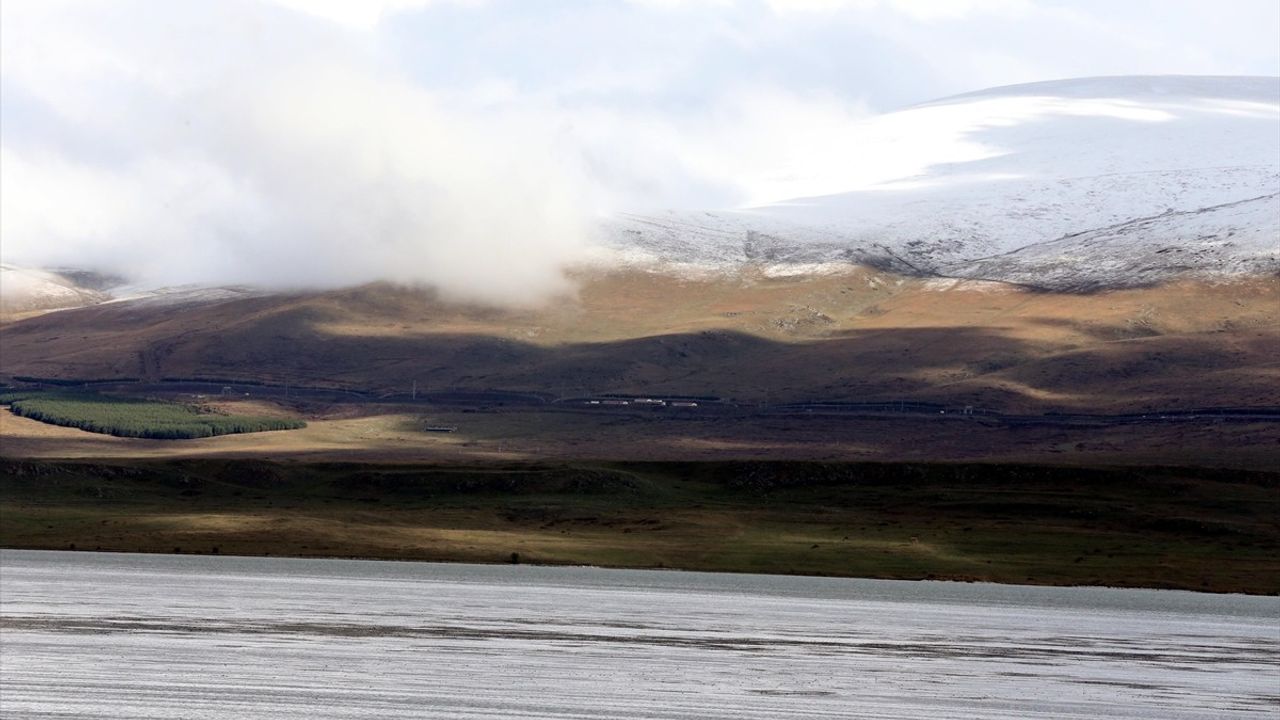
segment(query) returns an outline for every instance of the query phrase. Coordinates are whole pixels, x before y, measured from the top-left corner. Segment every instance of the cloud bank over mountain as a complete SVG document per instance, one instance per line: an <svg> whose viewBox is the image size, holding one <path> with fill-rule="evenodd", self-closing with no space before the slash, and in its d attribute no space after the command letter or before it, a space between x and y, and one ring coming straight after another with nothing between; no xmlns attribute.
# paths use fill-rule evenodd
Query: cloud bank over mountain
<svg viewBox="0 0 1280 720"><path fill-rule="evenodd" d="M58 27L12 39L17 48L6 52L5 73L16 93L36 95L5 122L3 224L6 257L33 258L45 264L98 267L154 283L248 283L287 287L349 284L379 279L428 282L453 295L493 301L520 300L563 289L559 266L581 252L584 216L572 171L542 137L513 117L469 112L382 69L341 32L301 24L273 7L243 6L158 19L155 26L98 33L93 25L117 18L38 17ZM243 34L256 29L274 40L258 44ZM51 46L58 55L51 67L41 53ZM161 15L174 11L167 4L150 10Z"/></svg>
<svg viewBox="0 0 1280 720"><path fill-rule="evenodd" d="M695 3L672 1L536 4L406 0L360 3L236 0L178 3L13 0L2 7L0 77L4 99L0 139L0 252L7 263L95 268L151 284L250 284L283 288L347 285L380 279L433 285L451 297L488 302L524 302L571 290L561 270L591 254L591 229L599 217L616 210L737 207L842 191L913 176L933 163L970 161L989 151L958 135L938 138L939 147L893 147L851 127L877 112L963 90L1045 77L1140 71L1275 74L1280 63L1269 1L1215 9L1212 23L1197 3L1150 5L1168 20L1158 29L1136 23L1141 8L996 0L944 3L873 1ZM1195 44L1175 29L1199 27Z"/></svg>

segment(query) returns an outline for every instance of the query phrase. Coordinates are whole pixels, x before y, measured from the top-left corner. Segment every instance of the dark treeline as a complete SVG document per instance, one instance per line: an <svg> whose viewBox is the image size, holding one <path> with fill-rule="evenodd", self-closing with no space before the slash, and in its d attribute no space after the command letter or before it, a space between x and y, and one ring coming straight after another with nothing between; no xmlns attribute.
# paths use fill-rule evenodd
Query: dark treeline
<svg viewBox="0 0 1280 720"><path fill-rule="evenodd" d="M302 428L306 424L301 420L214 414L190 406L169 402L109 397L90 394L46 393L15 393L0 399L9 401L11 411L16 415L51 424L122 437L161 439L189 439L219 435Z"/></svg>

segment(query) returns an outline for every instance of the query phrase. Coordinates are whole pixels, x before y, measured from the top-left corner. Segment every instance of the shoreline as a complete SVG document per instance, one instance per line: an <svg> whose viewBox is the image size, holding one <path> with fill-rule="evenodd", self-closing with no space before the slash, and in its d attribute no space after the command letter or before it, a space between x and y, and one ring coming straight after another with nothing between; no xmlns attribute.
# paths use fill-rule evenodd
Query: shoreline
<svg viewBox="0 0 1280 720"><path fill-rule="evenodd" d="M70 549L49 547L17 547L2 545L0 551L40 552L82 554L157 556L177 558L188 557L263 560L280 560L337 561L454 566L470 566L492 568L522 566L536 568L723 575L736 575L766 578L807 578L833 580L859 580L901 583L935 583L953 585L995 585L1003 587L1081 589L1126 591L1137 590L1161 593L1184 593L1194 595L1258 598L1280 597L1280 590L1269 592L1253 592L1140 585L1100 584L1017 583L975 578L937 576L933 577L917 577L758 572L727 570L707 570L661 566L620 566L566 563L512 562L463 560L432 560L362 556L330 555L306 555L234 554L191 552L176 553L160 551L96 549Z"/></svg>

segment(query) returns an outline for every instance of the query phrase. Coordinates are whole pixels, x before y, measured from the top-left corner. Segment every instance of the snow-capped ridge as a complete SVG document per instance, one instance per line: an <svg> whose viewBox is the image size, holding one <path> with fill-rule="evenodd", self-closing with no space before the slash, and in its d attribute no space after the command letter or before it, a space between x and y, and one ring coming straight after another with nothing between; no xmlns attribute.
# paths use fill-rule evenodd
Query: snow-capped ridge
<svg viewBox="0 0 1280 720"><path fill-rule="evenodd" d="M1280 78L1145 76L1053 81L997 88L949 97L873 118L849 130L867 141L867 157L891 158L884 147L929 151L901 167L923 167L917 173L893 177L891 161L878 181L874 172L850 172L849 191L788 199L752 209L615 215L602 224L601 237L610 246L635 248L663 261L730 266L763 262L819 265L839 262L866 264L918 275L985 279L1063 289L1129 286L1182 275L1213 276L1280 271ZM857 164L859 157L835 158L834 163Z"/></svg>

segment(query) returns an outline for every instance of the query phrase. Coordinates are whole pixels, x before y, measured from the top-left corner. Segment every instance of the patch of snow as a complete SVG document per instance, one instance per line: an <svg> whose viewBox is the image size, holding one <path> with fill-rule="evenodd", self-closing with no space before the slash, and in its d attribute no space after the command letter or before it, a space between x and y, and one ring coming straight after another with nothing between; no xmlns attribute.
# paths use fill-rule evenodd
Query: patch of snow
<svg viewBox="0 0 1280 720"><path fill-rule="evenodd" d="M941 278L930 278L924 281L922 285L925 289L936 291L966 291L987 293L1008 291L1010 287L1009 283L980 280L970 280L959 278L945 277Z"/></svg>
<svg viewBox="0 0 1280 720"><path fill-rule="evenodd" d="M269 293L264 290L240 286L218 287L207 287L195 285L180 286L145 289L134 286L121 288L117 295L105 302L116 303L129 303L141 306L173 306L187 304L202 304L265 295Z"/></svg>
<svg viewBox="0 0 1280 720"><path fill-rule="evenodd" d="M6 263L0 265L0 306L6 314L61 310L110 303L127 303L148 306L166 305L201 304L264 295L267 291L245 287L207 287L194 285L154 288L132 285L115 285L108 290L86 287L72 280L77 277L93 279L100 277L91 272L65 269L56 271L16 266Z"/></svg>
<svg viewBox="0 0 1280 720"><path fill-rule="evenodd" d="M104 296L99 292L78 286L62 275L52 272L0 263L0 308L7 313L27 312L78 307L99 302Z"/></svg>

